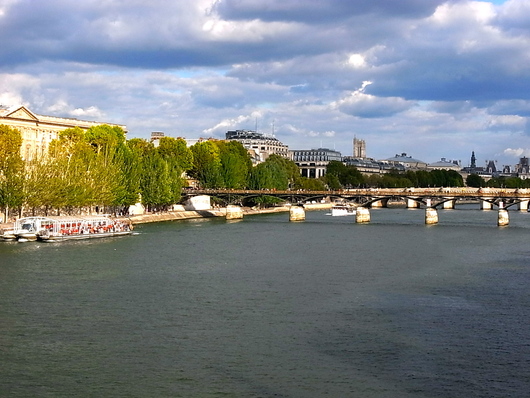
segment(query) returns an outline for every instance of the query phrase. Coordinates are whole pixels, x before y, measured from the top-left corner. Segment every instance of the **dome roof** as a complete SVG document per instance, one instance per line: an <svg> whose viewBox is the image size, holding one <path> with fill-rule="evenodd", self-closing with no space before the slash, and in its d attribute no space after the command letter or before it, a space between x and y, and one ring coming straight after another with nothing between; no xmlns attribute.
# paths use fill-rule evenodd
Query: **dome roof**
<svg viewBox="0 0 530 398"><path fill-rule="evenodd" d="M417 163L426 164L424 161L410 157L405 153L400 154L402 155L396 154L394 157L386 159L386 161L393 162L413 163Z"/></svg>

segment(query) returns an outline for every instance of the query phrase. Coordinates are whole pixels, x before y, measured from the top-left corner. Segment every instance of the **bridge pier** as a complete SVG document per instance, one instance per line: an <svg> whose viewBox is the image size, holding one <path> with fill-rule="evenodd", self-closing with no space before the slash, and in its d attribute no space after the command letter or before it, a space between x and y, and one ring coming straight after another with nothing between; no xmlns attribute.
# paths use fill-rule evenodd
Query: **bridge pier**
<svg viewBox="0 0 530 398"><path fill-rule="evenodd" d="M429 207L425 209L425 222L427 225L431 225L439 223L438 222L438 214L436 209L434 208Z"/></svg>
<svg viewBox="0 0 530 398"><path fill-rule="evenodd" d="M522 211L528 211L529 204L529 200L521 200L519 204L519 210Z"/></svg>
<svg viewBox="0 0 530 398"><path fill-rule="evenodd" d="M407 199L406 202L406 207L409 208L418 208L420 207L420 203L418 201L411 199Z"/></svg>
<svg viewBox="0 0 530 398"><path fill-rule="evenodd" d="M298 206L294 205L296 206L291 206L289 213L289 220L292 221L304 221L305 219L305 211L303 207L304 206Z"/></svg>
<svg viewBox="0 0 530 398"><path fill-rule="evenodd" d="M372 208L383 208L387 207L387 205L388 199L387 201L381 200L377 200L379 201L372 202L370 206Z"/></svg>
<svg viewBox="0 0 530 398"><path fill-rule="evenodd" d="M456 200L454 198L443 203L443 209L454 209L455 207Z"/></svg>
<svg viewBox="0 0 530 398"><path fill-rule="evenodd" d="M243 214L242 209L238 206L228 205L226 208L226 220L244 219L243 218Z"/></svg>
<svg viewBox="0 0 530 398"><path fill-rule="evenodd" d="M357 207L356 210L356 223L369 223L370 221L370 213L368 208L362 207Z"/></svg>
<svg viewBox="0 0 530 398"><path fill-rule="evenodd" d="M492 210L493 206L493 204L485 200L482 200L481 203L481 209L484 210ZM489 199L494 199L492 198L486 198Z"/></svg>
<svg viewBox="0 0 530 398"><path fill-rule="evenodd" d="M505 226L509 224L509 215L507 210L503 208L500 208L498 214L498 226Z"/></svg>

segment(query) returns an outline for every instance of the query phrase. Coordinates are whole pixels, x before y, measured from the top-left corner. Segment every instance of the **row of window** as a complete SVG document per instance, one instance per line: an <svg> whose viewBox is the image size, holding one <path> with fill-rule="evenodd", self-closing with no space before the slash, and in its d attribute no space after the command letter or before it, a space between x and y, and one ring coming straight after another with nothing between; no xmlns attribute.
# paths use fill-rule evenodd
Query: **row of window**
<svg viewBox="0 0 530 398"><path fill-rule="evenodd" d="M292 159L296 162L305 161L329 161L334 160L341 161L341 159L339 158L327 156L323 155L325 156L296 156Z"/></svg>

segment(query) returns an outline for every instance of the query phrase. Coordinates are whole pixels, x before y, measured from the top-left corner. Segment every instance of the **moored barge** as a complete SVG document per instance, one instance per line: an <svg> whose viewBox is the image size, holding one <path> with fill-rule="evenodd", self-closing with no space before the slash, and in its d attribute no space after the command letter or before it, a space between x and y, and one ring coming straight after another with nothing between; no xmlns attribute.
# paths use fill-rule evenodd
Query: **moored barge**
<svg viewBox="0 0 530 398"><path fill-rule="evenodd" d="M99 216L68 216L46 217L28 217L22 218L16 221L12 233L16 240L20 241L37 240L48 242L110 237L126 235L131 235L133 229L132 225L128 220L120 219L115 219L105 215Z"/></svg>

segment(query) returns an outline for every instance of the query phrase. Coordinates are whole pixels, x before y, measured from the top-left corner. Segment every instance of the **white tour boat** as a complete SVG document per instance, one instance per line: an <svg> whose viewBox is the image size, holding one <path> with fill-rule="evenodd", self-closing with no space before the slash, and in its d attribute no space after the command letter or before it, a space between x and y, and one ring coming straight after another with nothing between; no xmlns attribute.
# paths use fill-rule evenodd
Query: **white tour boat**
<svg viewBox="0 0 530 398"><path fill-rule="evenodd" d="M37 240L38 232L41 228L40 222L46 219L46 217L24 217L26 218L21 218L15 221L14 226L12 233L17 241L33 241Z"/></svg>
<svg viewBox="0 0 530 398"><path fill-rule="evenodd" d="M356 207L350 204L334 204L331 209L331 216L342 216L355 215L356 213Z"/></svg>
<svg viewBox="0 0 530 398"><path fill-rule="evenodd" d="M18 241L39 240L49 242L84 239L110 237L132 234L132 224L128 221L121 219L114 219L104 215L102 216L68 216L46 217L28 217L19 219L15 223L13 234Z"/></svg>

